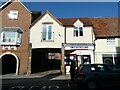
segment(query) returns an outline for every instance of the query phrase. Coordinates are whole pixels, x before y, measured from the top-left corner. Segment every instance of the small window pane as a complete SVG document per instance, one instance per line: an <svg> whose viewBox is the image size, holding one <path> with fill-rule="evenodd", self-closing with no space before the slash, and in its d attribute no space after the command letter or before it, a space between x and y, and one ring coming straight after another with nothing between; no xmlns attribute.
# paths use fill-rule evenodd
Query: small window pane
<svg viewBox="0 0 120 90"><path fill-rule="evenodd" d="M18 33L17 36L17 43L19 43L20 45L22 38L22 34Z"/></svg>
<svg viewBox="0 0 120 90"><path fill-rule="evenodd" d="M81 26L79 29L79 36L83 36L83 28Z"/></svg>
<svg viewBox="0 0 120 90"><path fill-rule="evenodd" d="M50 40L52 37L52 26L48 26L48 39Z"/></svg>
<svg viewBox="0 0 120 90"><path fill-rule="evenodd" d="M44 26L42 32L42 40L46 40L46 26Z"/></svg>
<svg viewBox="0 0 120 90"><path fill-rule="evenodd" d="M78 37L78 30L74 30L74 36Z"/></svg>
<svg viewBox="0 0 120 90"><path fill-rule="evenodd" d="M77 37L78 37L78 27L74 27L74 36Z"/></svg>
<svg viewBox="0 0 120 90"><path fill-rule="evenodd" d="M4 32L3 35L3 42L8 42L15 43L16 37L16 33L14 32Z"/></svg>

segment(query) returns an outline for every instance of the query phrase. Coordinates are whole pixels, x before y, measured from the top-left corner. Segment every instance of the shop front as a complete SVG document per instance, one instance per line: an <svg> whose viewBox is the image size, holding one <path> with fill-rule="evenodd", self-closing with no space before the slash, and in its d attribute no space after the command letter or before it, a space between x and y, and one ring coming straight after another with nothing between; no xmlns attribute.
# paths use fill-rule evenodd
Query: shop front
<svg viewBox="0 0 120 90"><path fill-rule="evenodd" d="M79 66L79 64L88 63L94 63L94 52L93 54L94 46L91 44L67 44L65 48L66 52L67 51L69 50L70 54L70 56L74 56L76 58L74 58L77 62Z"/></svg>
<svg viewBox="0 0 120 90"><path fill-rule="evenodd" d="M97 57L95 57L98 64L99 63L104 63L111 64L120 65L120 53L96 53L96 55L95 56Z"/></svg>
<svg viewBox="0 0 120 90"><path fill-rule="evenodd" d="M111 64L120 65L120 54L116 54L114 53L112 54L102 54L103 63Z"/></svg>

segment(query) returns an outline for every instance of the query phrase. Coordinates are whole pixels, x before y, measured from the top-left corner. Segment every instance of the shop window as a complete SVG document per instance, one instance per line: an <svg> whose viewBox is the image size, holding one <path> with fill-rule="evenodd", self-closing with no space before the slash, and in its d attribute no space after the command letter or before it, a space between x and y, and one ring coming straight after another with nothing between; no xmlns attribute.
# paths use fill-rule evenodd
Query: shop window
<svg viewBox="0 0 120 90"><path fill-rule="evenodd" d="M108 64L113 64L113 59L112 58L114 57L103 57L103 63Z"/></svg>

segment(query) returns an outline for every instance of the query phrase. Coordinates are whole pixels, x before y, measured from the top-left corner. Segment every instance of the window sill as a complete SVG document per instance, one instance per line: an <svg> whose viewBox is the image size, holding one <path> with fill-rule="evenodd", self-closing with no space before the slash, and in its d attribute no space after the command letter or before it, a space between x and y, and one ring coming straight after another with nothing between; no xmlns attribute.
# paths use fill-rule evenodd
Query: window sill
<svg viewBox="0 0 120 90"><path fill-rule="evenodd" d="M20 43L1 43L1 45L20 45Z"/></svg>
<svg viewBox="0 0 120 90"><path fill-rule="evenodd" d="M54 40L41 40L41 42L54 42Z"/></svg>

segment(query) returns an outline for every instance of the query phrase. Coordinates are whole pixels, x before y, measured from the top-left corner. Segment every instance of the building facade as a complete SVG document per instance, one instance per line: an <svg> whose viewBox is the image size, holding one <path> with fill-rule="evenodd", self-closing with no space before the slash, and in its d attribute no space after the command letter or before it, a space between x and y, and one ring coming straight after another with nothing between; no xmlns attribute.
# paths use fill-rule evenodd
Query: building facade
<svg viewBox="0 0 120 90"><path fill-rule="evenodd" d="M92 21L94 28L94 32L96 37L94 38L96 38L95 41L95 63L108 63L113 64L120 65L120 30L118 26L119 26L118 18L95 18L97 19L92 19Z"/></svg>
<svg viewBox="0 0 120 90"><path fill-rule="evenodd" d="M93 26L91 20L88 18L63 18L59 19L63 24L65 28L65 43L64 41L65 47L65 51L71 52L70 53L70 55L76 55L76 59L78 60L79 64L86 63L94 63L94 52L93 54L94 48L94 39L95 39L93 31Z"/></svg>
<svg viewBox="0 0 120 90"><path fill-rule="evenodd" d="M118 26L118 18L57 18L52 15L49 11L46 11L37 21L32 24L31 29L30 39L30 43L32 43L32 48L40 51L41 49L46 48L50 51L49 49L52 49L59 48L61 51L59 52L63 57L61 57L61 67L63 65L62 62L66 62L64 60L65 57L65 60L68 55L71 58L73 55L74 60L77 60L78 64L87 63L108 63L120 65L120 36ZM62 53L62 50L63 50L64 53ZM38 56L40 55L39 53Z"/></svg>
<svg viewBox="0 0 120 90"><path fill-rule="evenodd" d="M0 40L0 63L2 63L2 74L15 73L16 73L16 75L20 74L35 73L47 70L54 69L60 69L64 74L65 70L65 60L66 58L75 60L77 61L77 65L85 63L107 63L120 65L120 31L118 27L119 26L118 19L119 18L57 18L54 16L48 11L47 11L41 15L38 11L33 13L28 10L19 0L11 0L4 4L0 7Z"/></svg>
<svg viewBox="0 0 120 90"><path fill-rule="evenodd" d="M61 54L61 51L62 45L64 42L64 28L61 22L48 11L47 11L37 19L36 20L36 21L32 23L31 27L30 36L30 42L32 45L32 56L31 67L31 71L32 73L37 72L44 70L47 70L55 66L55 63L53 66L53 64L51 65L52 62L56 62L53 58L49 59L50 55L57 53ZM61 61L62 60L57 60L58 63L56 63L58 67L56 68L60 68ZM61 59L61 57L59 58Z"/></svg>
<svg viewBox="0 0 120 90"><path fill-rule="evenodd" d="M93 53L94 49L94 35L93 30L92 23L89 18L57 18L52 15L49 11L47 11L42 15L31 25L30 38L30 42L32 45L32 60L33 60L31 64L34 66L30 68L34 68L38 63L38 67L42 69L43 68L45 68L50 65L49 64L45 62L49 62L49 59L45 56L49 56L52 53L59 53L61 56L61 64L59 64L59 67L64 67L64 59L66 56L66 54L69 54L69 58L71 55L76 56L76 57L79 62L79 64L84 63L94 63L94 57ZM44 53L44 58L39 56ZM42 66L43 64L43 67L39 67ZM42 59L41 60L41 61L38 60ZM42 63L42 65L39 64ZM63 49L63 53L62 51ZM37 56L36 54L37 52Z"/></svg>
<svg viewBox="0 0 120 90"><path fill-rule="evenodd" d="M29 29L31 22L31 12L18 0L11 0L1 6L0 9L0 24L1 22L0 29L0 61L2 64L2 74L15 73L17 74L15 75L22 74L26 74L28 69L28 62L30 54L29 51L30 51L29 46Z"/></svg>

